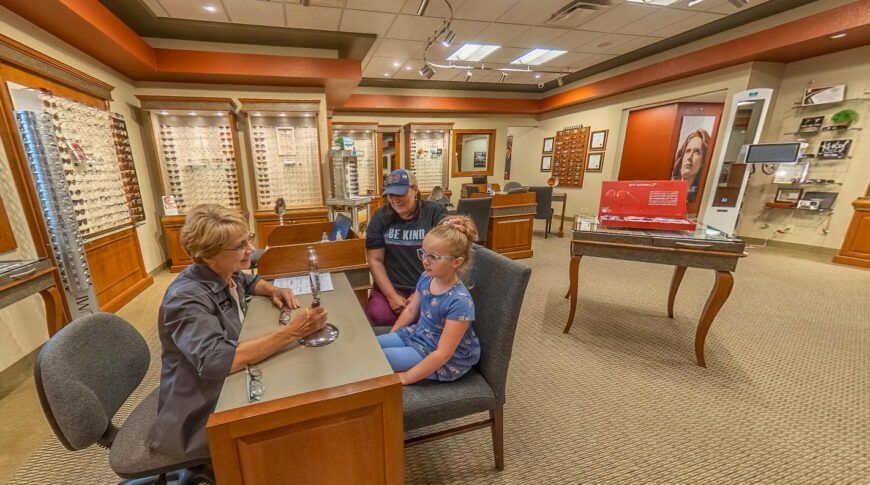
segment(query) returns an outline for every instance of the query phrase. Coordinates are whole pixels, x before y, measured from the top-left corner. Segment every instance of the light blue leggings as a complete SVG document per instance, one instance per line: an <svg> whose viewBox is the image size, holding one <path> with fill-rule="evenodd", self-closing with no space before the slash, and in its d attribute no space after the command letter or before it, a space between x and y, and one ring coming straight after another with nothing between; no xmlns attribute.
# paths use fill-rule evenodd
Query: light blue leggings
<svg viewBox="0 0 870 485"><path fill-rule="evenodd" d="M383 350L392 368L396 372L405 372L421 362L423 358L414 348L407 346L395 332L379 335L378 334L377 339ZM436 374L432 373L426 379L437 380Z"/></svg>

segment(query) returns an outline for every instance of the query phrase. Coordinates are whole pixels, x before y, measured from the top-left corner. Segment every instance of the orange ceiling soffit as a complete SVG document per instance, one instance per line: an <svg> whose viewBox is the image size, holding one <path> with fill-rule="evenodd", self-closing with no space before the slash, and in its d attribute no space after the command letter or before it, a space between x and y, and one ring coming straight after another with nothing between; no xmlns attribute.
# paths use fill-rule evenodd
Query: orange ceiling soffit
<svg viewBox="0 0 870 485"><path fill-rule="evenodd" d="M357 60L304 57L197 51L174 49L154 49L157 59L156 78L163 73L187 73L223 75L254 75L262 77L308 79L315 85L323 85L325 79L343 79L357 81L361 80L361 62Z"/></svg>
<svg viewBox="0 0 870 485"><path fill-rule="evenodd" d="M347 102L341 107L340 111L400 112L405 111L476 113L515 114L537 114L540 110L540 100L516 98L490 98L415 96L356 94L350 96Z"/></svg>

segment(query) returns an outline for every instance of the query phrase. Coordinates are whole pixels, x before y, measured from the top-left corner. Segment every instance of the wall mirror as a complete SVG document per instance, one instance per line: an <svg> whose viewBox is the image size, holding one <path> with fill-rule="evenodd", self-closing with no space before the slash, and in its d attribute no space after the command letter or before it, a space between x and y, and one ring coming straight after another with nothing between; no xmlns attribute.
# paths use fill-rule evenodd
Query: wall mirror
<svg viewBox="0 0 870 485"><path fill-rule="evenodd" d="M475 129L477 130L454 130L453 139L453 160L451 173L453 177L465 177L475 175L493 175L496 130Z"/></svg>

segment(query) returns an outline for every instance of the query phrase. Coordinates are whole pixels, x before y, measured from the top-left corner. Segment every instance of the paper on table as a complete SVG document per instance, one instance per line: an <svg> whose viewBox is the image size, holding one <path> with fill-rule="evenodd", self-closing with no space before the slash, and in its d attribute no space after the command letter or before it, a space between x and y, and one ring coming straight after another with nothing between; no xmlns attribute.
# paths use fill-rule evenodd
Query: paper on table
<svg viewBox="0 0 870 485"><path fill-rule="evenodd" d="M308 276L296 276L298 277L282 278L272 281L273 285L280 288L288 288L296 295L310 294L312 291ZM330 273L319 273L321 292L330 291L334 289Z"/></svg>

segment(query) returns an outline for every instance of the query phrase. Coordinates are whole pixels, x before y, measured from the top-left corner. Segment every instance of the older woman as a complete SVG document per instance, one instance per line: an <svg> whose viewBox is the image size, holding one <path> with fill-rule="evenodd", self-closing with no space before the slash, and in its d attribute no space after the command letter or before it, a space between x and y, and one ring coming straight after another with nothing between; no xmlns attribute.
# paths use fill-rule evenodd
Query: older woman
<svg viewBox="0 0 870 485"><path fill-rule="evenodd" d="M169 286L164 296L158 315L158 331L162 347L162 364L157 421L150 431L147 442L152 448L170 456L196 458L209 456L205 428L206 422L216 404L225 377L273 354L285 345L324 327L327 312L321 307L300 311L290 323L258 338L239 342L239 336L246 309L246 294L269 296L278 308L299 308L299 302L290 290L276 287L258 276L242 273L250 264L253 235L248 233L248 224L244 217L236 211L214 204L204 204L193 208L187 215L181 234L181 243L195 263L185 268Z"/></svg>
<svg viewBox="0 0 870 485"><path fill-rule="evenodd" d="M408 302L408 298L415 292L417 282L423 271L423 266L416 254L417 249L422 247L423 236L446 215L446 207L433 201L421 200L415 174L399 168L387 176L384 188L385 205L377 210L372 216L366 232L366 250L374 285L366 311L370 324L378 326L392 326Z"/></svg>

